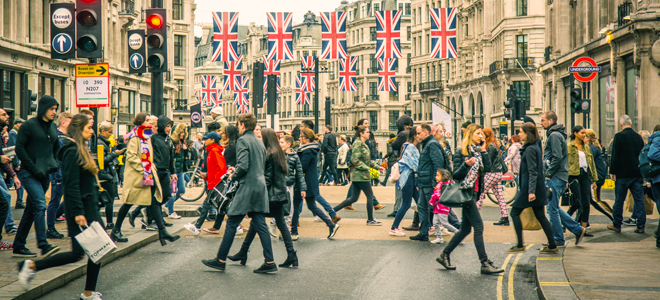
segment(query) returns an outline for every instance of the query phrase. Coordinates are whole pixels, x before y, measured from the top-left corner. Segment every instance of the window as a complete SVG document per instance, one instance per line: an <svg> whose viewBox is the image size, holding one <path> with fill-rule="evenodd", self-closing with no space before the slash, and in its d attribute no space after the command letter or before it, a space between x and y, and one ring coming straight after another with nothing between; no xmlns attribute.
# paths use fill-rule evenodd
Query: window
<svg viewBox="0 0 660 300"><path fill-rule="evenodd" d="M174 38L174 65L177 66L182 66L183 64L183 60L182 62L183 56L183 41L184 37L180 35L175 35Z"/></svg>
<svg viewBox="0 0 660 300"><path fill-rule="evenodd" d="M309 51L303 51L303 55L302 53L303 57L309 56Z"/></svg>
<svg viewBox="0 0 660 300"><path fill-rule="evenodd" d="M513 85L516 91L516 98L525 100L525 109L528 110L530 109L530 85L529 81L515 81L514 80Z"/></svg>
<svg viewBox="0 0 660 300"><path fill-rule="evenodd" d="M408 16L411 15L411 5L410 3L406 3L405 6L405 12L404 14Z"/></svg>
<svg viewBox="0 0 660 300"><path fill-rule="evenodd" d="M317 56L317 51L315 50L313 51L312 52L312 56L315 56L313 57Z"/></svg>
<svg viewBox="0 0 660 300"><path fill-rule="evenodd" d="M600 107L599 112L599 122L600 124L598 132L600 135L600 139L603 143L603 145L608 146L615 133L615 111L616 85L610 71L609 65L608 64L603 67L603 73L608 75L599 78L599 103Z"/></svg>
<svg viewBox="0 0 660 300"><path fill-rule="evenodd" d="M415 56L417 56L417 39L415 36L413 39L413 45L412 43L413 49L413 51L412 51Z"/></svg>
<svg viewBox="0 0 660 300"><path fill-rule="evenodd" d="M430 53L431 51L430 34L427 34L426 37L427 52L425 53Z"/></svg>
<svg viewBox="0 0 660 300"><path fill-rule="evenodd" d="M369 95L377 95L377 82L369 82Z"/></svg>
<svg viewBox="0 0 660 300"><path fill-rule="evenodd" d="M370 41L376 41L376 27L370 27Z"/></svg>
<svg viewBox="0 0 660 300"><path fill-rule="evenodd" d="M378 3L374 3L373 5L374 9L374 13L376 11L380 11L379 5Z"/></svg>
<svg viewBox="0 0 660 300"><path fill-rule="evenodd" d="M172 0L173 10L173 19L176 20L182 20L183 18L183 0Z"/></svg>
<svg viewBox="0 0 660 300"><path fill-rule="evenodd" d="M518 57L520 62L521 60L526 62L526 58L528 57L528 42L527 35L518 35L516 36L517 46L516 50L517 52L517 59Z"/></svg>
<svg viewBox="0 0 660 300"><path fill-rule="evenodd" d="M399 117L399 111L390 111L388 112L389 116L389 122L390 126L389 130L392 131L397 131L398 129L396 125L396 121Z"/></svg>
<svg viewBox="0 0 660 300"><path fill-rule="evenodd" d="M637 68L626 68L625 85L625 113L629 116L632 121L632 129L638 129L638 120L637 105L638 97L637 91L638 87L638 83Z"/></svg>
<svg viewBox="0 0 660 300"><path fill-rule="evenodd" d="M399 3L398 6L398 10L404 12L404 5L403 3Z"/></svg>
<svg viewBox="0 0 660 300"><path fill-rule="evenodd" d="M407 40L410 41L411 37L411 28L409 25L407 28Z"/></svg>
<svg viewBox="0 0 660 300"><path fill-rule="evenodd" d="M415 23L417 21L416 16L416 10L413 10L412 15L412 22Z"/></svg>
<svg viewBox="0 0 660 300"><path fill-rule="evenodd" d="M378 112L376 111L369 111L369 115L370 131L377 131L378 127Z"/></svg>
<svg viewBox="0 0 660 300"><path fill-rule="evenodd" d="M151 112L151 97L148 95L141 94L140 97L141 106L140 107L140 112Z"/></svg>
<svg viewBox="0 0 660 300"><path fill-rule="evenodd" d="M121 90L120 89L118 94L119 100L119 113L123 113L132 115L135 114L135 91Z"/></svg>
<svg viewBox="0 0 660 300"><path fill-rule="evenodd" d="M400 82L398 81L395 82L396 87L396 91L390 91L389 94L389 101L398 101L399 91Z"/></svg>
<svg viewBox="0 0 660 300"><path fill-rule="evenodd" d="M184 86L183 84L183 80L177 79L176 78L175 83L178 89L179 90L175 92L175 99L184 99L183 96L183 90Z"/></svg>
<svg viewBox="0 0 660 300"><path fill-rule="evenodd" d="M527 0L517 0L517 16L527 16Z"/></svg>

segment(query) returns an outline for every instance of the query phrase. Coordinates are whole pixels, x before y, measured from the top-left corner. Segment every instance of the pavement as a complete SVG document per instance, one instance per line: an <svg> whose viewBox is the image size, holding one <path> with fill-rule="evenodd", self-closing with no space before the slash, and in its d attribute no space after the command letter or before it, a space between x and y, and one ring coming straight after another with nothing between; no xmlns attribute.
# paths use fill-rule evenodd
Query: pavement
<svg viewBox="0 0 660 300"><path fill-rule="evenodd" d="M392 237L387 234L393 219L385 216L392 211L395 190L390 186L374 188L375 195L385 208L374 213L376 219L384 223L379 227L365 226L366 216L364 196L356 204L357 212L341 211L340 229L334 241L326 241L327 229L324 224L315 222L306 208L301 216L300 240L295 243L301 263L299 270L280 270L280 276L253 277L252 270L261 264L260 243L253 243L247 268L231 262L224 277L204 268L198 260L215 256L222 234L212 235L204 232L197 237L182 229L183 224L194 220L195 210L203 200L190 203L178 201L175 206L177 213L185 217L173 222L170 232L181 232L182 239L165 247L155 242L158 233L132 228L124 221L123 232L129 239L128 244L118 244L119 249L104 262L98 288L104 295L104 299L139 299L160 297L166 299L215 299L221 294L233 299L271 298L362 299L395 299L412 296L463 299L598 299L624 298L629 299L660 299L660 260L653 235L658 223L657 211L648 216L646 234L633 233L633 227L624 228L621 234L606 230L609 219L592 210L591 223L593 238L586 238L580 246L575 246L573 234L565 234L569 245L558 255L537 255L540 244L547 241L541 231L525 231L524 236L528 251L521 254L504 253L516 240L513 228L491 225L499 219L499 208L487 199L482 211L485 227L484 237L489 258L507 270L500 276L481 276L471 235L452 254L452 262L458 267L458 271L447 271L432 260L446 244L437 245L410 241L405 237ZM20 259L11 258L11 251L0 251L0 299L74 299L84 285L85 260L73 264L39 272L30 290L25 294L16 281L16 266ZM334 206L345 198L348 187L321 187L321 194ZM286 256L282 242L272 239L276 261L281 262ZM61 252L70 250L69 238L49 241L63 248ZM28 239L28 246L36 251L36 243L32 232ZM244 234L237 236L232 253L240 247ZM413 212L408 212L401 226L410 225ZM13 210L15 219L19 221L22 210ZM602 198L607 199L613 193L604 189ZM57 223L56 228L65 234L65 225ZM246 286L239 289L225 288L228 286ZM260 288L247 288L256 282ZM249 220L244 220L243 226L249 227ZM206 222L204 227L211 227L213 222ZM117 211L121 202L114 204Z"/></svg>

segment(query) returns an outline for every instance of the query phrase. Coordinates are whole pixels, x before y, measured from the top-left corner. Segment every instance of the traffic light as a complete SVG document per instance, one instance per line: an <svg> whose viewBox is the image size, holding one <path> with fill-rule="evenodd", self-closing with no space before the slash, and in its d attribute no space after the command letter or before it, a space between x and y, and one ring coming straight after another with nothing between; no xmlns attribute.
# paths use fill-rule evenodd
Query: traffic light
<svg viewBox="0 0 660 300"><path fill-rule="evenodd" d="M145 60L146 54L146 50L144 42L145 32L142 28L137 30L130 30L127 35L128 41L128 48L129 70L129 74L136 74L146 73L146 65Z"/></svg>
<svg viewBox="0 0 660 300"><path fill-rule="evenodd" d="M278 95L277 90L277 75L271 74L267 76L267 91L268 95L267 114L272 115L276 114L277 112L277 99Z"/></svg>
<svg viewBox="0 0 660 300"><path fill-rule="evenodd" d="M76 26L73 20L75 15L75 4L71 3L50 3L51 19L50 31L51 33L51 58L56 59L68 59L76 57L76 49L73 40L75 36L75 32Z"/></svg>
<svg viewBox="0 0 660 300"><path fill-rule="evenodd" d="M254 104L254 108L263 108L263 100L264 95L263 90L264 81L263 83L264 71L264 64L259 61L254 63L253 71L252 90L252 101Z"/></svg>
<svg viewBox="0 0 660 300"><path fill-rule="evenodd" d="M504 102L504 106L505 108L504 113L504 117L507 119L515 119L516 117L516 99L515 94L516 96L516 91L514 87L510 87L507 91L507 98Z"/></svg>
<svg viewBox="0 0 660 300"><path fill-rule="evenodd" d="M516 98L514 106L515 106L514 113L515 111L514 118L516 120L522 120L526 113L526 103L524 99L522 99Z"/></svg>
<svg viewBox="0 0 660 300"><path fill-rule="evenodd" d="M166 9L158 8L146 9L147 39L147 44L148 52L147 65L149 68L149 72L154 73L166 72L168 63L167 62L167 32Z"/></svg>
<svg viewBox="0 0 660 300"><path fill-rule="evenodd" d="M581 113L582 92L583 91L579 88L572 88L570 92L571 104L571 109L573 113Z"/></svg>
<svg viewBox="0 0 660 300"><path fill-rule="evenodd" d="M26 93L25 92L24 105L25 113L21 114L26 118L29 117L32 113L37 111L37 93L33 92L33 91L28 89Z"/></svg>
<svg viewBox="0 0 660 300"><path fill-rule="evenodd" d="M102 58L103 52L103 33L102 26L103 16L102 9L103 0L76 0L76 12L77 30L76 34L77 58Z"/></svg>

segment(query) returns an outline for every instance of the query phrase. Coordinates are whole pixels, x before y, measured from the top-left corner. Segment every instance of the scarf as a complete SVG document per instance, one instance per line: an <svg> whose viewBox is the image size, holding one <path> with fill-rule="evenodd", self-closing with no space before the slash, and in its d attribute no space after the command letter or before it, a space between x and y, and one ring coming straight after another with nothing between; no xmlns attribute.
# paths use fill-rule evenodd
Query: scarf
<svg viewBox="0 0 660 300"><path fill-rule="evenodd" d="M142 186L154 186L154 178L152 169L151 154L149 150L149 146L147 141L153 134L152 128L153 127L149 126L142 125L131 130L128 134L123 136L126 142L133 137L137 137L139 138L141 153L140 157L143 168L143 175Z"/></svg>
<svg viewBox="0 0 660 300"><path fill-rule="evenodd" d="M480 150L479 146L474 145L470 152L472 152L475 159L475 163L471 166L466 177L464 179L461 184L462 188L470 188L475 187L475 183L479 176L479 172L480 168L483 164Z"/></svg>

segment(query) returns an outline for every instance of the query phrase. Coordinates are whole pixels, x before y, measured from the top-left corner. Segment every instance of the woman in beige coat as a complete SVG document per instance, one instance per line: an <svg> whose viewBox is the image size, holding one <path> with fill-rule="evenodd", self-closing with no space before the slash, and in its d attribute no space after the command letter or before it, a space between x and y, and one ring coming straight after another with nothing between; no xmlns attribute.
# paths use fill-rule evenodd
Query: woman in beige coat
<svg viewBox="0 0 660 300"><path fill-rule="evenodd" d="M159 229L159 239L162 245L166 245L166 241L174 242L180 237L177 235L171 236L165 228L159 203L162 203L162 193L157 174L157 170L153 162L153 147L150 138L153 132L151 124L147 120L148 114L143 112L138 114L133 120L134 129L124 136L127 143L127 149L125 155L124 184L123 186L122 197L123 204L119 210L115 226L110 236L116 242L126 242L129 240L121 235L121 226L128 212L133 205L138 205L147 206L151 213Z"/></svg>

